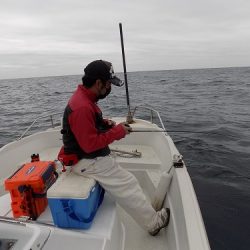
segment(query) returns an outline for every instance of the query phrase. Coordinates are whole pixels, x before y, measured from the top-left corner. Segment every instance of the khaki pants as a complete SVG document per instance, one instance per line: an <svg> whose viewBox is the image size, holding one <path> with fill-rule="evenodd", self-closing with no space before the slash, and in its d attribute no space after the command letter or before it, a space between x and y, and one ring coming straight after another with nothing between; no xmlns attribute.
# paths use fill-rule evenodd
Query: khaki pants
<svg viewBox="0 0 250 250"><path fill-rule="evenodd" d="M80 175L93 178L104 188L106 192L110 193L121 207L136 220L139 225L145 229L148 230L153 226L152 223L157 215L156 211L153 208L150 203L146 198L137 180L134 175L119 166L119 165L113 157L109 155L105 157L98 157L94 159L83 159L79 161L76 165L72 167L72 171L77 174Z"/></svg>

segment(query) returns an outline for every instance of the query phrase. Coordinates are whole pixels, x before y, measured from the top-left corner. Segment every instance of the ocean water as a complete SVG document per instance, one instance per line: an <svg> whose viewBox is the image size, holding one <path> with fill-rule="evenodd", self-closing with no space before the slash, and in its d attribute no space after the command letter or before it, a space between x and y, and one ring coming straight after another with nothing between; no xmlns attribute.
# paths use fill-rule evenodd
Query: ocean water
<svg viewBox="0 0 250 250"><path fill-rule="evenodd" d="M180 70L145 72L134 72L128 74L131 108L139 105L152 107L159 111L165 126L175 143L184 158L196 192L208 235L211 249L222 250L236 250L250 249L250 68L231 68L209 69ZM0 134L0 147L20 136L36 117L50 113L62 113L67 101L81 80L81 75L65 76L4 80L0 80L1 97L0 102L1 107ZM104 116L127 115L125 88L113 87L113 91L108 98L98 103L102 108ZM38 122L39 126L34 128L33 132L46 126ZM184 133L176 132L181 130L189 131ZM148 117L142 110L141 115ZM198 131L202 133L192 133Z"/></svg>

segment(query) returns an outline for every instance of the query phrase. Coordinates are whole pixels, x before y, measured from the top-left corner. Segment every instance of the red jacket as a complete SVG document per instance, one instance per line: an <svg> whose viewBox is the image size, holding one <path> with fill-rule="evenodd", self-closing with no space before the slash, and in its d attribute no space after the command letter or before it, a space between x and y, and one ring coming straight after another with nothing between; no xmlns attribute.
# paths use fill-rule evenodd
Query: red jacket
<svg viewBox="0 0 250 250"><path fill-rule="evenodd" d="M63 133L64 150L65 152L60 153L71 154L77 154L79 158L94 158L98 156L102 156L106 155L110 153L108 146L111 143L115 140L119 140L125 136L126 132L121 124L111 127L108 126L107 122L102 118L102 114L100 108L96 105L97 98L95 94L91 91L83 86L84 85L79 85L77 89L72 96L69 101L64 113L62 135Z"/></svg>

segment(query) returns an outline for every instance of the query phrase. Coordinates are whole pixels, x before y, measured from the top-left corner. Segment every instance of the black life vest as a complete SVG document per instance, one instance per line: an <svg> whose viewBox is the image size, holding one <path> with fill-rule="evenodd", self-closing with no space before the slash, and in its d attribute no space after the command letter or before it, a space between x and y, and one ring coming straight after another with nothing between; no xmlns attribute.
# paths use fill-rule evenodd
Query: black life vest
<svg viewBox="0 0 250 250"><path fill-rule="evenodd" d="M63 127L61 131L63 139L64 149L65 154L76 154L79 160L83 158L93 159L94 158L102 156L106 156L110 154L110 150L108 146L90 153L86 153L80 146L77 141L70 127L69 121L69 117L72 112L72 110L68 104L64 111L63 120ZM105 123L102 116L102 113L95 113L95 124L96 128L100 134L101 133L105 132L111 127Z"/></svg>

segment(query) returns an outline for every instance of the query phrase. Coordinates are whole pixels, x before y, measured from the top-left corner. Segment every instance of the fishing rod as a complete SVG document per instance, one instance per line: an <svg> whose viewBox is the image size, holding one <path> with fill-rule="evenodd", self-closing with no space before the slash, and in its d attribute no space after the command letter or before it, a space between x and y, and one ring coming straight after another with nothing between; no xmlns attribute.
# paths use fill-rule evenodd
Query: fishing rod
<svg viewBox="0 0 250 250"><path fill-rule="evenodd" d="M189 131L179 130L181 131L177 130L171 130L173 131L169 130L171 131L163 130L132 130L130 131L131 133L136 132L148 132L146 133L151 132L168 132L166 133L170 132L169 133L173 132L178 133L199 133L204 134L204 132L194 131Z"/></svg>
<svg viewBox="0 0 250 250"><path fill-rule="evenodd" d="M126 65L125 55L124 46L123 36L122 23L119 23L120 37L121 41L122 57L123 61L124 77L126 91L126 95L128 111L127 118L126 117L126 122L129 124L133 123L133 118L130 107L129 93L128 88L127 74ZM169 131L163 130L159 131L155 130L137 130L133 131L133 130L130 132L171 132L169 133L173 132L188 133L201 133L203 132L199 132L183 131Z"/></svg>
<svg viewBox="0 0 250 250"><path fill-rule="evenodd" d="M122 55L123 61L124 77L126 92L127 105L128 111L127 117L126 119L127 123L131 124L133 121L132 114L130 108L129 94L128 87L127 74L126 67L125 54L124 49L123 34L122 27L122 23L119 23L120 36L121 42Z"/></svg>

